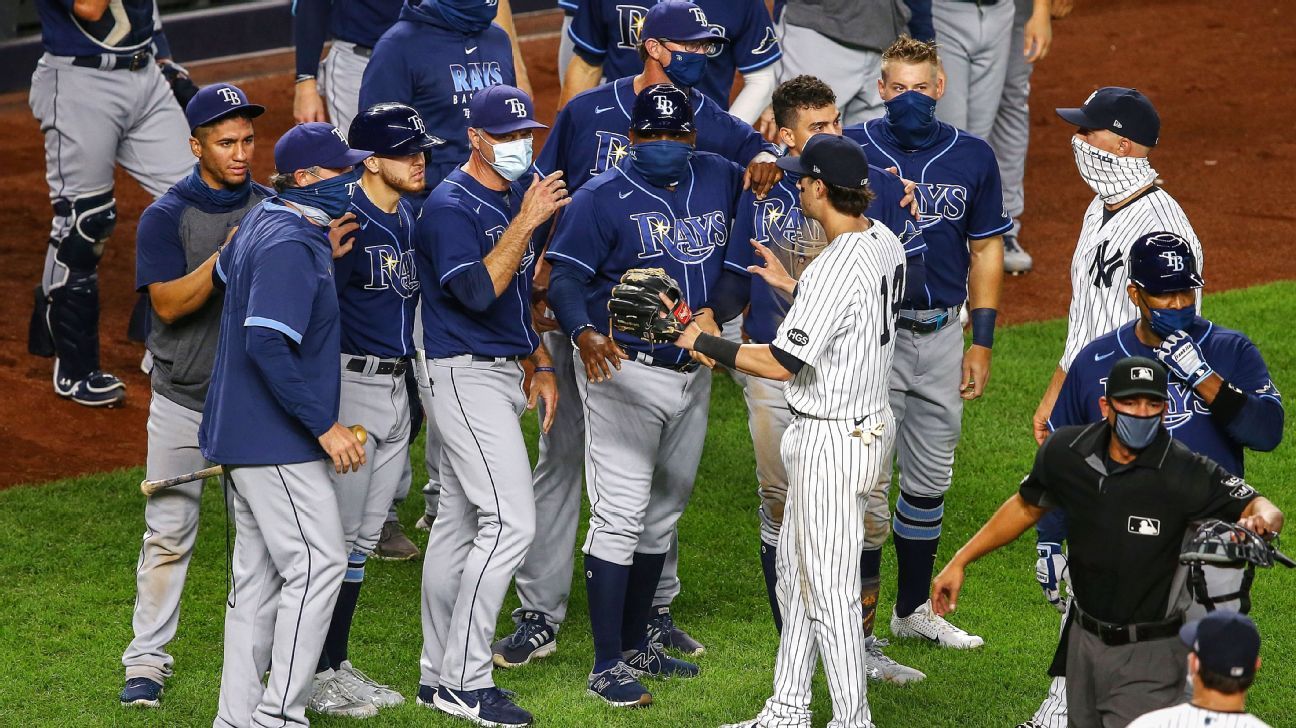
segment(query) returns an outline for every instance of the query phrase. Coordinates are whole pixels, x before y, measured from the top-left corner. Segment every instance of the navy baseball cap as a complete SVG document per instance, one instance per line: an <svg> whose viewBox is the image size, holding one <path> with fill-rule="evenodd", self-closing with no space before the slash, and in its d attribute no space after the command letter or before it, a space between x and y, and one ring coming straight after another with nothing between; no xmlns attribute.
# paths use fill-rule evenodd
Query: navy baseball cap
<svg viewBox="0 0 1296 728"><path fill-rule="evenodd" d="M1203 668L1214 674L1231 678L1244 678L1254 675L1260 648L1260 636L1254 622L1246 615L1234 611L1215 610L1200 620L1186 624L1180 630L1180 640L1196 654Z"/></svg>
<svg viewBox="0 0 1296 728"><path fill-rule="evenodd" d="M418 112L410 106L394 102L385 102L373 106L356 116L351 123L348 132L348 142L355 147L370 150L375 154L386 156L409 156L446 144L444 140L429 134Z"/></svg>
<svg viewBox="0 0 1296 728"><path fill-rule="evenodd" d="M544 129L549 127L536 121L534 117L534 108L532 100L526 93L516 87L505 85L495 85L476 93L469 104L469 126L482 130L492 135L505 134L526 129Z"/></svg>
<svg viewBox="0 0 1296 728"><path fill-rule="evenodd" d="M1159 115L1149 99L1136 89L1121 87L1103 87L1092 93L1080 108L1057 108L1056 112L1063 120L1077 127L1092 129L1105 129L1148 147L1156 146L1159 138L1160 124Z"/></svg>
<svg viewBox="0 0 1296 728"><path fill-rule="evenodd" d="M821 180L840 187L855 189L866 187L868 183L868 162L861 145L847 137L821 133L813 136L804 146L799 157L785 156L776 161L777 166L787 171Z"/></svg>
<svg viewBox="0 0 1296 728"><path fill-rule="evenodd" d="M350 148L341 130L325 122L310 122L295 126L282 136L275 145L274 156L276 169L279 173L286 174L316 166L329 169L337 169L351 167L370 156L372 152Z"/></svg>
<svg viewBox="0 0 1296 728"><path fill-rule="evenodd" d="M1105 393L1108 400L1143 395L1164 400L1168 399L1168 375L1166 369L1158 362L1145 357L1131 356L1116 361L1109 372L1105 387Z"/></svg>
<svg viewBox="0 0 1296 728"><path fill-rule="evenodd" d="M1155 295L1201 288L1205 283L1198 271L1196 259L1188 242L1178 234L1163 231L1145 234L1135 241L1129 253L1129 280L1147 292Z"/></svg>
<svg viewBox="0 0 1296 728"><path fill-rule="evenodd" d="M266 110L263 106L249 103L245 93L239 88L231 84L212 84L198 90L185 108L185 115L191 131L236 113L241 113L251 118L259 116Z"/></svg>
<svg viewBox="0 0 1296 728"><path fill-rule="evenodd" d="M729 38L712 32L704 11L695 3L684 0L665 0L648 9L641 27L640 38L677 41L710 41L716 43L727 43Z"/></svg>
<svg viewBox="0 0 1296 728"><path fill-rule="evenodd" d="M664 131L690 133L694 131L694 116L689 94L678 87L668 83L660 83L646 88L636 98L632 111L631 130L636 132L657 131Z"/></svg>

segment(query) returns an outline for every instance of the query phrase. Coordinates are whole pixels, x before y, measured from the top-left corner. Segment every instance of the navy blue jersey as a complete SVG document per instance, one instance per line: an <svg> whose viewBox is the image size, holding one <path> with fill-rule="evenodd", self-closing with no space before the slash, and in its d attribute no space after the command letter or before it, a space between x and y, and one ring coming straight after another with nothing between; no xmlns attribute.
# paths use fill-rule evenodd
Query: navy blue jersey
<svg viewBox="0 0 1296 728"><path fill-rule="evenodd" d="M984 140L942 122L935 142L927 148L911 152L904 151L886 127L886 119L875 119L863 124L844 128L844 135L857 141L863 146L871 164L884 168L897 167L901 177L915 182L920 224L930 253L926 256L927 282L923 291L906 291L905 306L920 309L952 307L967 300L967 283L970 261L969 241L1001 235L1011 229L1012 221L1004 209L998 164L991 148Z"/></svg>
<svg viewBox="0 0 1296 728"><path fill-rule="evenodd" d="M121 0L117 8L110 6L98 20L93 22L77 18L72 11L74 0L35 0L41 27L43 49L53 55L64 56L97 55L104 53L130 53L146 47L153 41L154 34L161 29L154 0Z"/></svg>
<svg viewBox="0 0 1296 728"><path fill-rule="evenodd" d="M759 264L749 240L753 239L773 249L778 247L780 241L795 243L805 218L799 205L798 176L785 173L784 178L769 192L764 200L758 200L750 190L743 194L733 226L733 261L744 267ZM869 173L869 186L876 196L866 212L867 216L881 223L897 235L904 247L907 259L927 251L923 234L907 208L900 207L899 202L904 197L904 184L894 175L871 165ZM771 343L791 304L790 298L772 288L759 276L752 276L750 307L743 321L744 331L755 343Z"/></svg>
<svg viewBox="0 0 1296 728"><path fill-rule="evenodd" d="M563 10L565 15L570 16L574 16L580 5L580 0L558 0L557 5Z"/></svg>
<svg viewBox="0 0 1296 728"><path fill-rule="evenodd" d="M292 9L297 75L316 75L323 46L326 36L372 49L381 37L395 22L404 4L404 0L292 0Z"/></svg>
<svg viewBox="0 0 1296 728"><path fill-rule="evenodd" d="M590 322L606 322L609 293L627 269L660 266L680 284L686 302L695 310L705 306L724 265L746 275L745 268L726 259L734 247L730 244L730 226L742 189L742 168L717 155L696 151L674 191L651 185L628 164L608 171L577 190L557 226L546 257L552 264L571 264L594 278L585 298ZM690 359L687 353L671 344L654 347L637 338L616 331L615 339L626 351L640 351L669 362L682 363Z"/></svg>
<svg viewBox="0 0 1296 728"><path fill-rule="evenodd" d="M449 292L447 285L455 276L465 274L473 265L480 265L506 231L520 206L525 187L520 182L505 193L489 189L458 168L435 188L424 203L417 227L417 268L421 284L424 348L429 358L442 358L466 354L489 356L530 355L540 343L532 324L530 299L535 260L534 248L530 242L510 285L485 312L472 312Z"/></svg>
<svg viewBox="0 0 1296 728"><path fill-rule="evenodd" d="M728 109L735 72L748 73L768 66L781 58L781 48L764 0L694 0L705 14L712 33L730 39L729 43L717 44L717 50L708 58L706 75L697 88L724 109ZM592 65L602 65L604 79L613 80L638 74L644 67L638 53L641 26L649 8L656 0L585 0L575 12L569 33L578 54Z"/></svg>
<svg viewBox="0 0 1296 728"><path fill-rule="evenodd" d="M419 282L416 269L414 235L416 214L411 202L399 199L396 213L388 213L376 207L369 199L362 188L357 186L350 208L360 226L355 234L352 250L335 261L335 278L341 316L341 351L346 354L375 356L385 358L411 356L414 350L413 331L415 308L418 303Z"/></svg>
<svg viewBox="0 0 1296 728"><path fill-rule="evenodd" d="M314 433L276 397L266 377L248 353L249 329L259 327L279 332L293 342L292 357L309 391L316 397L329 422L318 424L325 429L338 419L340 375L339 348L340 324L330 245L325 228L311 224L295 210L282 204L278 198L270 198L249 211L221 257L220 266L226 286L217 353L199 432L200 450L208 460L229 465L261 465L306 462L326 456Z"/></svg>
<svg viewBox="0 0 1296 728"><path fill-rule="evenodd" d="M363 76L358 107L365 110L382 101L408 104L418 111L429 133L446 140L445 144L432 150L426 174L428 189L432 188L469 157L470 148L467 137L469 103L476 92L494 85L516 85L511 46L507 33L495 23L477 35L464 35L413 4L402 7L399 20L379 39Z"/></svg>
<svg viewBox="0 0 1296 728"><path fill-rule="evenodd" d="M189 177L174 185L162 196L149 205L141 215L137 228L136 243L136 289L143 292L150 284L172 281L183 277L201 262L189 260L181 230L185 213L192 209L204 214L217 215L230 212L249 204L247 198L227 207L216 203L209 197L193 193L193 179ZM254 201L273 196L273 191L269 188L251 181L249 191ZM211 249L216 250L223 241L213 241Z"/></svg>

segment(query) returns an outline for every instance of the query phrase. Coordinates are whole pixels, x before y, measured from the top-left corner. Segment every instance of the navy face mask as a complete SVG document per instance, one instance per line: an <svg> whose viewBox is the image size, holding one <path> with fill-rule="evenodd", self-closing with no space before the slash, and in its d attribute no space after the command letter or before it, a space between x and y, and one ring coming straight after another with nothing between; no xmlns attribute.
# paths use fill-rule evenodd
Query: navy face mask
<svg viewBox="0 0 1296 728"><path fill-rule="evenodd" d="M1120 442L1130 449L1136 451L1141 451L1150 445L1156 437L1161 423L1161 414L1145 417L1140 417L1116 411L1115 433Z"/></svg>
<svg viewBox="0 0 1296 728"><path fill-rule="evenodd" d="M1195 303L1182 308L1153 308L1149 306L1150 319L1149 324L1152 330L1162 338L1166 338L1178 331L1186 331L1194 322L1196 318L1196 308Z"/></svg>
<svg viewBox="0 0 1296 728"><path fill-rule="evenodd" d="M679 181L685 170L694 150L690 144L677 141L663 140L635 144L630 147L630 157L634 167L649 183L659 187L667 187Z"/></svg>
<svg viewBox="0 0 1296 728"><path fill-rule="evenodd" d="M346 213L352 197L354 186L362 176L361 167L357 166L349 172L302 187L286 189L278 195L282 199L318 210L329 218L320 224L326 224L341 217ZM309 216L314 222L322 222Z"/></svg>
<svg viewBox="0 0 1296 728"><path fill-rule="evenodd" d="M707 60L707 55L703 53L695 53L683 51L671 51L671 58L670 65L664 68L665 73L674 85L686 88L692 88L701 80L705 72Z"/></svg>
<svg viewBox="0 0 1296 728"><path fill-rule="evenodd" d="M886 111L886 122L889 130L899 143L906 149L922 149L934 140L939 129L935 116L936 100L916 91L907 91L884 103Z"/></svg>
<svg viewBox="0 0 1296 728"><path fill-rule="evenodd" d="M436 4L446 22L461 32L471 35L479 33L487 29L496 16L498 8L497 0L439 0Z"/></svg>

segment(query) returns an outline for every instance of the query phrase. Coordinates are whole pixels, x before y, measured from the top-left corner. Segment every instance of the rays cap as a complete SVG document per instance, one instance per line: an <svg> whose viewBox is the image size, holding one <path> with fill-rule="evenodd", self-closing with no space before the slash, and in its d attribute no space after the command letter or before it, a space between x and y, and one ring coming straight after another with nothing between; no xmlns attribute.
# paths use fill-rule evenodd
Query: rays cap
<svg viewBox="0 0 1296 728"><path fill-rule="evenodd" d="M1202 288L1205 282L1198 272L1196 258L1187 240L1173 232L1160 231L1148 233L1137 239L1130 248L1128 269L1130 281L1148 293L1155 295Z"/></svg>
<svg viewBox="0 0 1296 728"><path fill-rule="evenodd" d="M1200 620L1186 624L1180 630L1180 640L1195 653L1204 669L1219 676L1231 678L1245 678L1254 675L1260 650L1260 636L1254 622L1246 615L1234 611L1215 610Z"/></svg>
<svg viewBox="0 0 1296 728"><path fill-rule="evenodd" d="M276 170L282 174L290 174L298 170L319 167L327 169L349 168L371 156L371 152L351 148L341 130L326 122L310 122L295 126L282 136L275 145L274 156Z"/></svg>
<svg viewBox="0 0 1296 728"><path fill-rule="evenodd" d="M475 93L469 105L469 126L484 131L492 136L506 134L528 129L547 129L547 126L536 121L532 99L523 90L507 85L495 85Z"/></svg>
<svg viewBox="0 0 1296 728"><path fill-rule="evenodd" d="M1080 108L1057 108L1056 112L1063 120L1077 127L1091 129L1104 129L1148 147L1153 147L1158 143L1160 128L1159 115L1150 100L1136 89L1121 87L1103 87L1092 93Z"/></svg>
<svg viewBox="0 0 1296 728"><path fill-rule="evenodd" d="M859 189L867 186L869 170L868 160L861 146L856 142L846 137L829 134L816 134L804 146L799 156L786 156L777 160L776 165L785 171L822 180L836 186L851 189Z"/></svg>
<svg viewBox="0 0 1296 728"><path fill-rule="evenodd" d="M1115 361L1108 375L1106 385L1106 396L1109 400L1137 396L1147 396L1164 400L1168 399L1168 377L1166 369L1158 362L1145 357L1131 356Z"/></svg>
<svg viewBox="0 0 1296 728"><path fill-rule="evenodd" d="M259 116L265 112L265 107L250 103L245 93L239 88L231 84L213 84L201 88L193 97L185 108L185 114L191 133L198 128L236 114L252 118Z"/></svg>
<svg viewBox="0 0 1296 728"><path fill-rule="evenodd" d="M689 133L695 131L694 114L689 94L680 88L668 83L659 83L646 88L636 97L631 116L631 130L637 132L659 131Z"/></svg>
<svg viewBox="0 0 1296 728"><path fill-rule="evenodd" d="M653 39L685 42L692 41L708 41L719 44L729 42L726 37L713 32L704 12L697 4L683 0L664 0L651 7L643 18L639 39Z"/></svg>

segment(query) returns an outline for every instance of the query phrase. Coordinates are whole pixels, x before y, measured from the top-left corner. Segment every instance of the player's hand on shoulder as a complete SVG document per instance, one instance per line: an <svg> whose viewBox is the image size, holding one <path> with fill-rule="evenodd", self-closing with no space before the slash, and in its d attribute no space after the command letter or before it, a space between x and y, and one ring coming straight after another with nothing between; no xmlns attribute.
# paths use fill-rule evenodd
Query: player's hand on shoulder
<svg viewBox="0 0 1296 728"><path fill-rule="evenodd" d="M747 268L748 272L761 277L771 287L789 295L793 295L798 281L791 277L777 256L766 246L754 239L750 239L750 243L761 261L761 265L752 265Z"/></svg>
<svg viewBox="0 0 1296 728"><path fill-rule="evenodd" d="M518 217L523 218L528 225L538 226L571 201L561 169L543 178L538 174L532 173L532 182L524 196Z"/></svg>
<svg viewBox="0 0 1296 728"><path fill-rule="evenodd" d="M331 222L329 226L328 236L332 250L332 258L336 260L350 252L354 243L355 233L360 226L354 213L348 212L341 217Z"/></svg>
<svg viewBox="0 0 1296 728"><path fill-rule="evenodd" d="M312 122L326 122L328 119L323 99L319 93L315 79L307 79L295 84L293 107L293 114L294 120L297 124Z"/></svg>
<svg viewBox="0 0 1296 728"><path fill-rule="evenodd" d="M576 342L589 381L602 382L611 378L614 370L619 370L621 360L629 358L617 343L611 338L589 327L578 334Z"/></svg>
<svg viewBox="0 0 1296 728"><path fill-rule="evenodd" d="M965 400L973 400L978 398L983 394L990 375L991 349L973 343L965 352L962 363L962 377L960 385L960 397Z"/></svg>
<svg viewBox="0 0 1296 728"><path fill-rule="evenodd" d="M332 461L335 471L340 474L356 471L367 461L363 444L351 430L336 421L331 428L318 438L321 446Z"/></svg>
<svg viewBox="0 0 1296 728"><path fill-rule="evenodd" d="M770 189L782 179L783 172L774 161L760 161L760 154L748 166L745 171L743 188L752 190L757 199L764 199Z"/></svg>
<svg viewBox="0 0 1296 728"><path fill-rule="evenodd" d="M900 176L899 171L897 167L887 167L886 171L896 176L903 184L905 193L902 197L899 203L900 207L908 209L911 215L916 219L919 214L919 210L915 191L918 183Z"/></svg>

